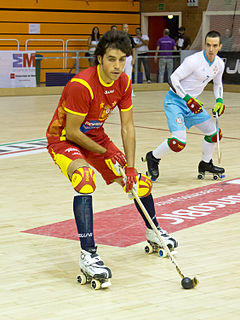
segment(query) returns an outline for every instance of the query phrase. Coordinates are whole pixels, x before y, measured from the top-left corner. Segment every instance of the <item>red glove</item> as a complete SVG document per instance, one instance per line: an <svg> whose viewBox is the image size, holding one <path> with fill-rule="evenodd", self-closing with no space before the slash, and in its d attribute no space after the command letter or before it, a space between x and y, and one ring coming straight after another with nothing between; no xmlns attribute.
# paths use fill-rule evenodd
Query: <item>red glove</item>
<svg viewBox="0 0 240 320"><path fill-rule="evenodd" d="M204 110L202 109L203 103L196 99L192 97L191 97L187 94L184 98L184 99L187 103L188 108L190 109L192 113L197 114L202 112Z"/></svg>
<svg viewBox="0 0 240 320"><path fill-rule="evenodd" d="M106 160L110 159L114 165L115 164L116 164L117 161L123 168L126 164L126 160L125 155L121 152L119 151L114 153L114 152L107 150L104 154L104 156Z"/></svg>
<svg viewBox="0 0 240 320"><path fill-rule="evenodd" d="M126 193L128 193L133 187L133 185L137 183L137 178L136 180L137 174L137 173L134 167L125 167L126 181Z"/></svg>

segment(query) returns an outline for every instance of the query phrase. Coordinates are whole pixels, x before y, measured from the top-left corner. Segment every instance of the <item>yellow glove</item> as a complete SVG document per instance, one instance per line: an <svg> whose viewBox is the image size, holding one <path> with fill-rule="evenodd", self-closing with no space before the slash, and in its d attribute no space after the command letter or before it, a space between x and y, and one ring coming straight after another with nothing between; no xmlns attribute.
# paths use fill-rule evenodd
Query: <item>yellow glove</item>
<svg viewBox="0 0 240 320"><path fill-rule="evenodd" d="M216 101L216 104L213 110L212 111L215 116L217 112L219 117L220 116L224 113L225 109L225 105L223 105L223 100L220 98L219 97Z"/></svg>

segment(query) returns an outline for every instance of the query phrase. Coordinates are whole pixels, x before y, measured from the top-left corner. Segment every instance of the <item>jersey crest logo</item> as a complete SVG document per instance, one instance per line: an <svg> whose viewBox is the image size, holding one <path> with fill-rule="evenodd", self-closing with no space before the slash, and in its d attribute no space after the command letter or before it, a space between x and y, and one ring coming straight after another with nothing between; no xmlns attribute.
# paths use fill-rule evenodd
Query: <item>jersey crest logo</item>
<svg viewBox="0 0 240 320"><path fill-rule="evenodd" d="M100 115L99 120L102 121L106 120L111 112L111 108L112 110L111 106L107 105L104 105L104 103L101 103L100 106Z"/></svg>

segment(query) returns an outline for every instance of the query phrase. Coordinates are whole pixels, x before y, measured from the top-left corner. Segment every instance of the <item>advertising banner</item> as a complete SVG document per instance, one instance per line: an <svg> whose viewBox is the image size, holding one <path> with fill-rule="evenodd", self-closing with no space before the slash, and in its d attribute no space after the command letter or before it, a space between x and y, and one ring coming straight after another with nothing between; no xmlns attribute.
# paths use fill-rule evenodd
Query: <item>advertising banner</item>
<svg viewBox="0 0 240 320"><path fill-rule="evenodd" d="M36 87L36 80L35 57L35 51L0 51L0 88L4 88L27 87Z"/></svg>
<svg viewBox="0 0 240 320"><path fill-rule="evenodd" d="M225 64L225 68L223 76L223 83L230 84L240 84L240 52L219 52L218 55L224 60Z"/></svg>

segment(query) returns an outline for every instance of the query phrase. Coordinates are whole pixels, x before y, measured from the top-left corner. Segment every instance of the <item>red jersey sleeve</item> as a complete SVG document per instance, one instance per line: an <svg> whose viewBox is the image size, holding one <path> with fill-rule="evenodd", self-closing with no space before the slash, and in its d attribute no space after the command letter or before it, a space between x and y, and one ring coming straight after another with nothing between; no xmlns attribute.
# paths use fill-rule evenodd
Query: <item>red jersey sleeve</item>
<svg viewBox="0 0 240 320"><path fill-rule="evenodd" d="M87 82L81 79L75 78L73 78L69 84L66 94L64 111L65 110L67 112L84 116L86 116L89 110L91 101L92 101L91 89Z"/></svg>
<svg viewBox="0 0 240 320"><path fill-rule="evenodd" d="M130 77L124 74L124 78L123 76L122 81L121 88L122 86L122 92L123 94L121 99L118 103L119 110L123 111L127 111L131 109L132 107L132 89Z"/></svg>

